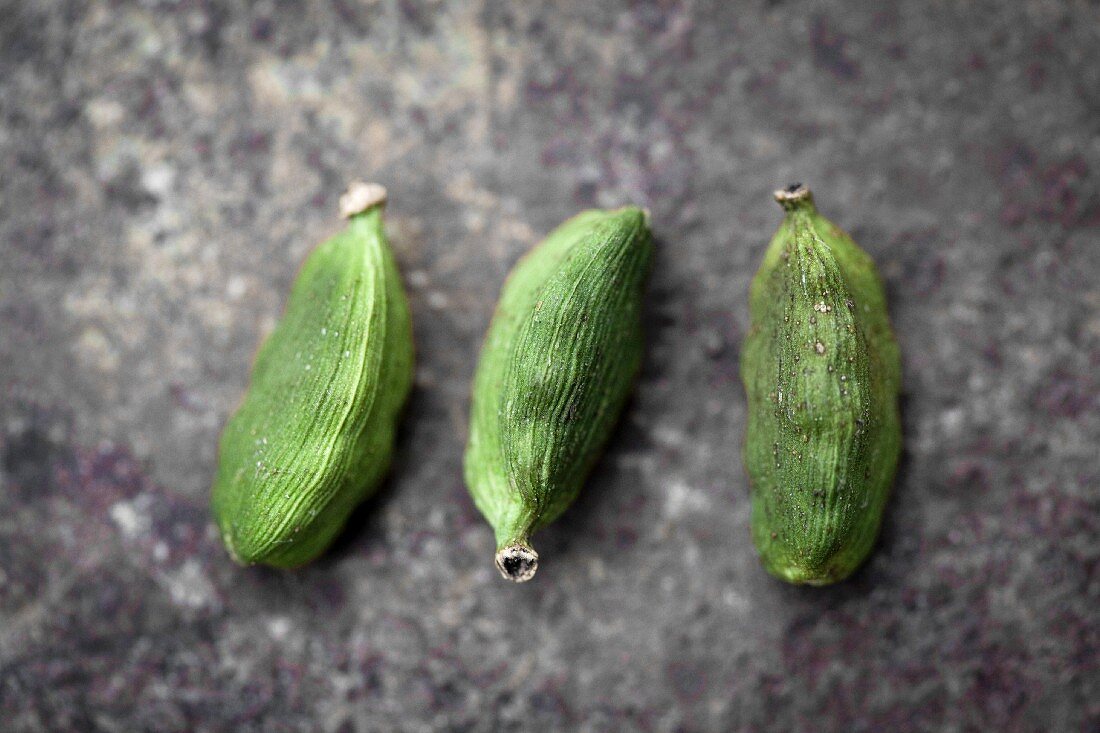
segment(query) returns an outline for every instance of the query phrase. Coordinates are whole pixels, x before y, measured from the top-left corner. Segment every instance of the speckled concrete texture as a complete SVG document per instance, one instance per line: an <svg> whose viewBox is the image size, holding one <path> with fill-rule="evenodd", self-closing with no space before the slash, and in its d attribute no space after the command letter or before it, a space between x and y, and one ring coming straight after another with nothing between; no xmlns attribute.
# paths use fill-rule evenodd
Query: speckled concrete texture
<svg viewBox="0 0 1100 733"><path fill-rule="evenodd" d="M287 2L0 0L0 729L25 731L1100 731L1100 5L1085 0L997 2L474 2L410 0ZM750 278L781 215L769 192L793 179L810 183L823 212L851 232L880 265L903 352L905 452L880 544L868 565L848 582L825 590L787 587L762 572L749 541L747 487L739 456L746 409L737 370ZM419 368L392 478L323 561L295 573L235 568L222 550L206 509L219 429L243 392L254 347L273 324L304 253L337 228L336 199L354 176L389 187L388 225L414 308ZM490 533L465 494L460 468L473 363L505 272L540 236L581 207L627 203L649 206L659 246L646 317L649 349L635 398L585 493L563 519L536 538L544 562L534 582L514 587L495 574Z"/></svg>

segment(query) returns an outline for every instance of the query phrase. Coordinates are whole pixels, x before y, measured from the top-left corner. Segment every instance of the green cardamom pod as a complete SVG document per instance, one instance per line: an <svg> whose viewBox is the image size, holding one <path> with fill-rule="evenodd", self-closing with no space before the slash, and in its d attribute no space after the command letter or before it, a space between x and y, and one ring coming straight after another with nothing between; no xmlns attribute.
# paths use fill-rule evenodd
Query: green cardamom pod
<svg viewBox="0 0 1100 733"><path fill-rule="evenodd" d="M354 507L373 493L391 463L396 422L412 383L413 347L409 309L399 272L383 231L384 187L356 182L340 200L341 212L348 220L345 229L320 245L307 257L293 285L283 317L257 353L247 394L226 426L220 442L219 465L212 492L213 512L230 555L239 563L294 567L309 562L322 552L340 531Z"/></svg>
<svg viewBox="0 0 1100 733"><path fill-rule="evenodd" d="M900 452L901 434L898 404L901 376L900 354L889 321L883 287L872 260L847 234L817 212L810 191L799 183L774 194L785 211L785 219L768 247L761 268L752 281L750 299L751 327L742 347L741 369L749 407L744 459L752 486L752 536L767 571L788 582L823 585L844 579L866 559L877 536Z"/></svg>
<svg viewBox="0 0 1100 733"><path fill-rule="evenodd" d="M529 542L532 533L557 518L576 497L606 442L626 400L642 359L643 341L640 312L653 246L645 212L632 206L613 211L588 210L563 223L516 265L506 281L483 346L473 388L469 441L465 456L465 480L476 506L494 528L497 544L496 565L504 577L520 583L533 577L539 559Z"/></svg>

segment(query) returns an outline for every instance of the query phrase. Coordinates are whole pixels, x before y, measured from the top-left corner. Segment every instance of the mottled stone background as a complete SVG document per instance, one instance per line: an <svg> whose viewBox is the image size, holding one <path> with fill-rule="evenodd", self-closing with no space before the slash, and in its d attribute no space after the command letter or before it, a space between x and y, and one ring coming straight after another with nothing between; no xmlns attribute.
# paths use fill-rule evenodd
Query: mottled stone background
<svg viewBox="0 0 1100 733"><path fill-rule="evenodd" d="M1093 0L989 2L426 2L0 1L0 729L16 731L1100 731L1100 450L1100 6ZM780 216L769 192L794 178L810 183L824 212L853 233L881 266L904 357L905 453L877 553L853 580L829 589L788 588L763 573L749 543L747 485L739 457L746 409L737 373L749 279ZM232 566L215 536L206 505L220 427L244 390L253 349L278 315L297 266L311 246L337 228L336 199L351 177L389 186L388 224L414 308L419 368L392 478L323 561L292 574ZM492 537L467 498L460 475L470 377L481 338L507 268L546 231L582 207L632 202L650 207L660 246L647 316L649 350L634 402L583 497L536 542L545 561L534 583L513 587L491 567Z"/></svg>

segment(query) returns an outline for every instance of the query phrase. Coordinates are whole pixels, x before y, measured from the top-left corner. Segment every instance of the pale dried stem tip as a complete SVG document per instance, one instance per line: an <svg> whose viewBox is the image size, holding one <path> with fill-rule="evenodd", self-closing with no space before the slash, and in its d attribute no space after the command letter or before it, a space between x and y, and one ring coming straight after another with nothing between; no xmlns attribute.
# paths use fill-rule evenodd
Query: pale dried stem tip
<svg viewBox="0 0 1100 733"><path fill-rule="evenodd" d="M812 202L812 194L809 188L801 183L793 183L786 187L775 191L773 195L776 201L785 209L790 209L803 202Z"/></svg>
<svg viewBox="0 0 1100 733"><path fill-rule="evenodd" d="M354 181L339 199L339 213L344 218L348 218L364 212L376 205L384 205L387 199L387 191L382 185L360 181Z"/></svg>
<svg viewBox="0 0 1100 733"><path fill-rule="evenodd" d="M528 581L535 575L538 565L538 554L533 548L523 543L515 543L498 551L495 558L496 566L504 578L518 583Z"/></svg>

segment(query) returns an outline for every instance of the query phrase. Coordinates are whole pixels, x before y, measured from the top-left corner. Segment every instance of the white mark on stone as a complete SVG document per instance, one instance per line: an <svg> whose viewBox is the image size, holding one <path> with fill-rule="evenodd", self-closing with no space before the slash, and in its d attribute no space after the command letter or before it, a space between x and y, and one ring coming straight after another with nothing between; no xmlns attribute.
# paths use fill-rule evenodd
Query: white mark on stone
<svg viewBox="0 0 1100 733"><path fill-rule="evenodd" d="M940 416L940 420L943 430L946 435L958 435L962 429L965 415L963 408L959 407L954 407L943 411Z"/></svg>
<svg viewBox="0 0 1100 733"><path fill-rule="evenodd" d="M110 516L126 539L132 539L146 532L149 526L149 517L138 511L131 502L121 501L112 505L109 510Z"/></svg>
<svg viewBox="0 0 1100 733"><path fill-rule="evenodd" d="M704 492L693 488L685 482L678 480L672 480L668 487L664 509L665 515L670 518L677 518L689 513L704 511L710 507L710 500Z"/></svg>
<svg viewBox="0 0 1100 733"><path fill-rule="evenodd" d="M247 288L247 283L244 277L237 275L233 275L228 280L226 286L226 295L231 300L238 300L245 295Z"/></svg>
<svg viewBox="0 0 1100 733"><path fill-rule="evenodd" d="M175 572L165 574L165 579L170 597L175 604L189 608L200 608L212 605L214 600L214 590L201 565L193 559L189 559Z"/></svg>
<svg viewBox="0 0 1100 733"><path fill-rule="evenodd" d="M273 639L277 641L281 641L286 638L291 628L291 623L289 619L282 616L270 618L267 624L268 630Z"/></svg>
<svg viewBox="0 0 1100 733"><path fill-rule="evenodd" d="M143 187L151 193L159 197L163 197L170 193L174 185L175 175L174 169L165 163L158 163L148 166L143 172L141 178Z"/></svg>

